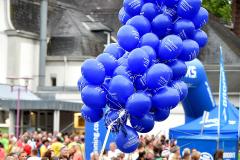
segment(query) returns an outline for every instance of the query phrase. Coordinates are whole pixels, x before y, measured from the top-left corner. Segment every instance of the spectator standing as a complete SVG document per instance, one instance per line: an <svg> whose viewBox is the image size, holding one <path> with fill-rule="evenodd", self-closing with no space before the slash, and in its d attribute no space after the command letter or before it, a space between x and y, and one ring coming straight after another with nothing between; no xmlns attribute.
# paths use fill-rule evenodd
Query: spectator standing
<svg viewBox="0 0 240 160"><path fill-rule="evenodd" d="M170 151L171 153L169 157L169 160L180 160L181 159L180 152L180 148L177 146L173 146L175 147L172 147Z"/></svg>
<svg viewBox="0 0 240 160"><path fill-rule="evenodd" d="M0 144L0 160L5 160L6 154L5 149L4 151L4 146L1 142Z"/></svg>
<svg viewBox="0 0 240 160"><path fill-rule="evenodd" d="M61 139L58 135L54 140L54 141L51 146L52 149L54 153L54 156L59 157L60 155L60 151L62 147L63 147L65 146L61 143Z"/></svg>
<svg viewBox="0 0 240 160"><path fill-rule="evenodd" d="M47 151L48 149L49 143L50 142L46 139L42 141L42 144L40 148L40 156L43 157Z"/></svg>
<svg viewBox="0 0 240 160"><path fill-rule="evenodd" d="M20 153L18 157L18 160L27 160L27 153L23 151L23 152Z"/></svg>
<svg viewBox="0 0 240 160"><path fill-rule="evenodd" d="M200 152L196 151L195 151L193 152L192 153L191 160L199 160L201 155Z"/></svg>
<svg viewBox="0 0 240 160"><path fill-rule="evenodd" d="M214 160L223 160L223 152L224 154L223 150L217 150L214 155Z"/></svg>
<svg viewBox="0 0 240 160"><path fill-rule="evenodd" d="M117 157L120 152L120 150L118 150L115 143L113 141L112 144L111 142L109 146L110 150L108 151L108 155L109 159L111 159L115 157L116 159Z"/></svg>
<svg viewBox="0 0 240 160"><path fill-rule="evenodd" d="M5 152L8 152L9 143L9 139L8 134L0 134L0 143L2 143L4 147Z"/></svg>
<svg viewBox="0 0 240 160"><path fill-rule="evenodd" d="M33 149L31 153L31 156L26 160L41 160L41 158L37 156L38 153L37 149Z"/></svg>
<svg viewBox="0 0 240 160"><path fill-rule="evenodd" d="M185 160L191 160L191 156L190 149L189 148L185 148L183 151L183 155L182 159Z"/></svg>

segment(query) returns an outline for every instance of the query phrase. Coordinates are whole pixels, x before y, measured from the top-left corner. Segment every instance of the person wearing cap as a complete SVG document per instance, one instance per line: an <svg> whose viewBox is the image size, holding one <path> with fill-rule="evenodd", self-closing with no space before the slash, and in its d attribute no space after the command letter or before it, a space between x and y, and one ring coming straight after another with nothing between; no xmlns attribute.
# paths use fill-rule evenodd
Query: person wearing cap
<svg viewBox="0 0 240 160"><path fill-rule="evenodd" d="M46 139L42 141L42 144L40 148L40 156L43 157L47 151L48 149L49 144L49 140L47 139Z"/></svg>

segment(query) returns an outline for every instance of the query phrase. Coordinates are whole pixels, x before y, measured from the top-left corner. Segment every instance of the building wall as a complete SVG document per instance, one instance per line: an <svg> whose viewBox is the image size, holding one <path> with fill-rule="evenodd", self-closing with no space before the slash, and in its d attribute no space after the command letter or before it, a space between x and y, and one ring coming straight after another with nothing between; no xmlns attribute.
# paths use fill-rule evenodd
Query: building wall
<svg viewBox="0 0 240 160"><path fill-rule="evenodd" d="M39 70L38 72L39 64L39 41L34 39L27 38L21 37L17 35L12 36L8 37L8 41L7 70L7 76L10 77L23 77L32 78L29 83L29 89L35 91L36 91L38 83L38 76ZM20 85L25 85L25 82L22 80L19 81Z"/></svg>
<svg viewBox="0 0 240 160"><path fill-rule="evenodd" d="M9 28L7 23L6 6L6 1L2 0L0 2L0 34L0 74L0 83L6 83L7 69L7 48L8 40L6 35L4 31Z"/></svg>
<svg viewBox="0 0 240 160"><path fill-rule="evenodd" d="M72 62L67 60L64 62L65 61L57 62L53 61L51 62L47 62L46 69L46 86L51 86L51 77L56 77L57 81L57 86L72 87L73 87L77 86L77 82L79 78L81 75L81 63L83 62Z"/></svg>

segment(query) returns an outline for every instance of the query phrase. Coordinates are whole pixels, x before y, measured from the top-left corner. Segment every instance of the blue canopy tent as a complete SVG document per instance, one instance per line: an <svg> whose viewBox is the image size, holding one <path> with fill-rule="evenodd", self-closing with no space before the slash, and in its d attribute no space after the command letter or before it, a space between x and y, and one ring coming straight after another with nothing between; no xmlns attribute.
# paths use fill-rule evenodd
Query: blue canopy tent
<svg viewBox="0 0 240 160"><path fill-rule="evenodd" d="M177 143L180 147L181 153L185 147L190 149L195 148L203 154L200 156L208 157L208 159L212 159L215 152L218 141L219 141L219 148L224 150L224 159L230 159L234 160L237 159L238 147L238 111L232 104L228 103L228 108L227 106L228 114L228 122L221 126L220 131L220 138L218 139L217 129L218 125L218 107L215 107L211 112L210 110L209 116L204 125L202 136L201 131L203 123L203 117L198 118L184 125L180 126L170 129L169 134L170 138L177 140Z"/></svg>
<svg viewBox="0 0 240 160"><path fill-rule="evenodd" d="M180 126L170 129L169 134L170 138L177 139L181 136L187 136L200 135L203 122L203 120L202 122L203 117L200 117L192 121L181 126ZM237 140L238 132L238 110L230 103L228 103L228 116L229 118L227 123L223 126L221 126L220 134L222 135L235 137ZM218 107L216 107L211 111L210 111L208 119L205 123L204 125L203 132L204 135L217 135L218 117Z"/></svg>

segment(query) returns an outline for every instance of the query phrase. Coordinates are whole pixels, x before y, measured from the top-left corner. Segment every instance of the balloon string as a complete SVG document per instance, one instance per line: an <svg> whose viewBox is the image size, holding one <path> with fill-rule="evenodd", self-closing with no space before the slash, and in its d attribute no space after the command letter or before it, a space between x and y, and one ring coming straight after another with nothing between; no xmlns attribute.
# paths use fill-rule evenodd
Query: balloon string
<svg viewBox="0 0 240 160"><path fill-rule="evenodd" d="M119 113L119 117L111 123L108 127L108 128L104 141L101 151L99 158L101 160L103 155L104 149L105 151L107 141L109 137L111 130L114 124L115 123L121 118L125 115L126 111L124 110L123 110Z"/></svg>
<svg viewBox="0 0 240 160"><path fill-rule="evenodd" d="M105 90L107 93L106 98L110 101L117 106L121 108L123 108L121 105L113 101L109 98L107 97L110 96L111 96L111 94L103 84L102 86Z"/></svg>

